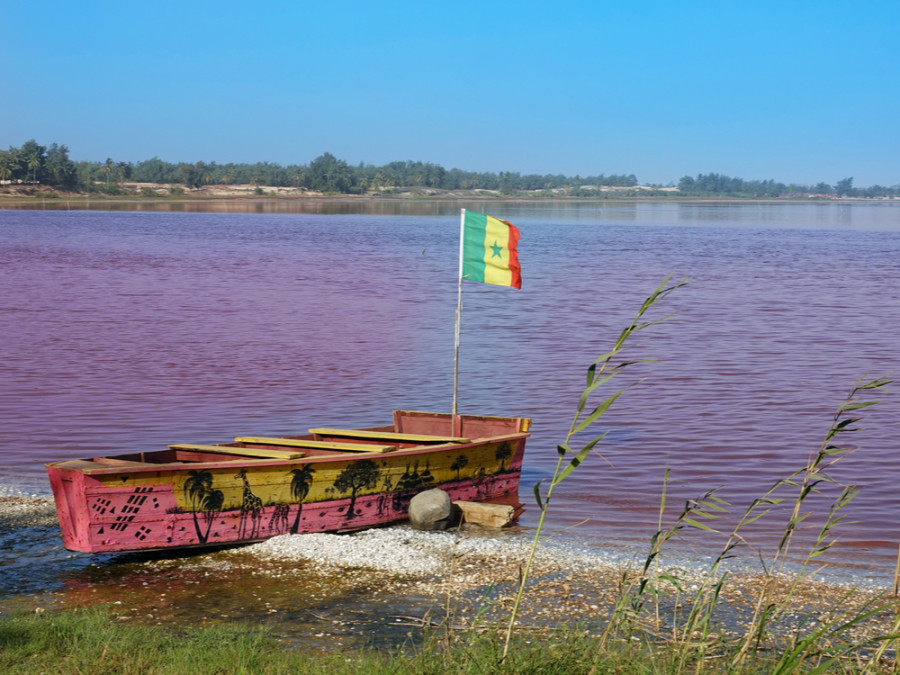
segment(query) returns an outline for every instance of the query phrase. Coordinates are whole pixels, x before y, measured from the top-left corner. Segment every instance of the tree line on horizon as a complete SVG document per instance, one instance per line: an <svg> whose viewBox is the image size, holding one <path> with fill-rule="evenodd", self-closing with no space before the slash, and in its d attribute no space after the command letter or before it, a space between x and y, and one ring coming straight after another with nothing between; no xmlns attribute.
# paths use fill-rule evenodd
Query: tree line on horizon
<svg viewBox="0 0 900 675"><path fill-rule="evenodd" d="M121 183L130 182L172 185L199 188L205 185L245 185L304 188L324 193L355 194L413 188L428 188L440 190L489 190L511 195L519 192L558 194L581 197L600 196L599 187L613 187L620 196L638 194L638 178L632 173L588 176L555 174L521 174L517 172L477 172L445 168L437 164L417 161L396 161L380 166L361 163L355 167L327 152L307 164L247 163L186 162L170 163L156 157L134 163L108 159L104 162L70 160L67 145L41 146L33 138L19 147L0 152L0 181L45 185L73 192L104 192L110 194L124 194ZM813 195L851 197L900 197L900 185L888 187L878 185L862 188L853 186L853 178L843 178L833 185L822 182L815 185L786 184L772 180L748 180L712 173L681 177L677 185L679 195L760 198ZM641 186L640 195L673 194L659 185Z"/></svg>

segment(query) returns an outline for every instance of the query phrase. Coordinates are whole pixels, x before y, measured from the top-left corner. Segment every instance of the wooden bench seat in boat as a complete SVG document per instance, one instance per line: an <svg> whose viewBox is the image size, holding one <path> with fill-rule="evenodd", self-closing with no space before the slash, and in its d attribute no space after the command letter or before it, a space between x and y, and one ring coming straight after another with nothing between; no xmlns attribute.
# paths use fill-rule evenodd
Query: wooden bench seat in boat
<svg viewBox="0 0 900 675"><path fill-rule="evenodd" d="M265 437L236 437L235 442L254 444L274 445L299 448L354 452L383 453L397 451L397 446L387 445L352 443L340 443L300 439Z"/></svg>
<svg viewBox="0 0 900 675"><path fill-rule="evenodd" d="M470 443L471 439L459 437L403 433L384 431L352 430L333 428L312 428L309 432L319 436L353 438L363 440L379 440L421 444L432 443L436 444L453 443Z"/></svg>
<svg viewBox="0 0 900 675"><path fill-rule="evenodd" d="M274 449L244 448L225 446L190 444L175 444L168 447L173 450L179 450L232 455L247 457L252 457L272 459L297 459L305 457L305 453L297 451L291 451Z"/></svg>

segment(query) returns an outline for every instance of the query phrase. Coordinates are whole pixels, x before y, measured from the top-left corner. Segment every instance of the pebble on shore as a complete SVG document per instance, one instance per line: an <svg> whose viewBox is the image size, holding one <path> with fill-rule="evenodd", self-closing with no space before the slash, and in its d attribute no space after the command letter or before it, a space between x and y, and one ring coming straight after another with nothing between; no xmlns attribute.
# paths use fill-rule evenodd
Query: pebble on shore
<svg viewBox="0 0 900 675"><path fill-rule="evenodd" d="M27 497L0 493L0 528L11 529L25 527L54 527L58 525L56 509L53 500L34 496Z"/></svg>

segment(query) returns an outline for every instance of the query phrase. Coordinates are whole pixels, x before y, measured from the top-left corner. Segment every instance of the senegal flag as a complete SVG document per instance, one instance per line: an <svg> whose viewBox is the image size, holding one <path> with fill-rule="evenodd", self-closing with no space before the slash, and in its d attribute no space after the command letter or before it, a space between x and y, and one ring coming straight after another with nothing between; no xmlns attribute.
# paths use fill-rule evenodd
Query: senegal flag
<svg viewBox="0 0 900 675"><path fill-rule="evenodd" d="M462 278L491 284L521 288L521 276L517 253L517 243L520 237L520 232L514 225L491 216L464 210L462 254Z"/></svg>

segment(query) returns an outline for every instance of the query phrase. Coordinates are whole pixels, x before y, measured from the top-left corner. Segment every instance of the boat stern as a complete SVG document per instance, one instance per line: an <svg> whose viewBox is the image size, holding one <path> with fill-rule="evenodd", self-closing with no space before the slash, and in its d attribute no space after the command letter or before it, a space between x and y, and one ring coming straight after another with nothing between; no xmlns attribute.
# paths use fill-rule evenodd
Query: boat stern
<svg viewBox="0 0 900 675"><path fill-rule="evenodd" d="M66 469L54 464L48 464L46 466L53 494L64 547L69 550L84 552L92 552L89 530L89 515L87 511L87 502L85 494L85 476L80 470Z"/></svg>

